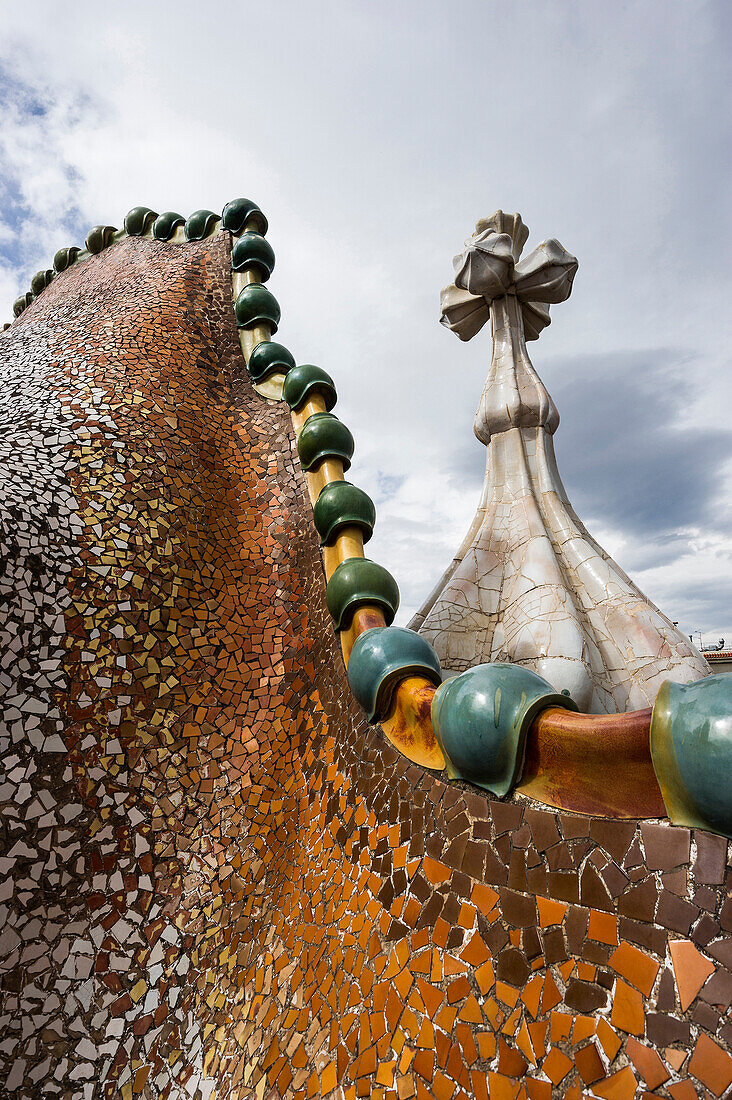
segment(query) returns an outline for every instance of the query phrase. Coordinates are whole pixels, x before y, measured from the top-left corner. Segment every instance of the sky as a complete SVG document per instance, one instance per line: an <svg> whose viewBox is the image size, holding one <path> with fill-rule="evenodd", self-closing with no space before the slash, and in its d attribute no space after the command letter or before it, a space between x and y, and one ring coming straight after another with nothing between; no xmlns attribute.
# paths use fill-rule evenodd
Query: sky
<svg viewBox="0 0 732 1100"><path fill-rule="evenodd" d="M303 362L316 362L335 377L339 412L357 441L349 478L373 495L379 517L367 554L393 571L403 595L399 621L406 623L457 550L478 503L486 452L471 424L491 357L488 329L464 345L439 324L439 290L452 279L452 259L479 220L499 208L519 212L532 232L526 250L553 236L580 260L571 299L552 308L553 322L529 351L562 416L555 440L559 469L573 505L588 529L669 617L706 644L732 637L732 371L730 367L730 56L732 8L725 0L510 0L452 0L310 0L167 2L10 4L5 0L0 45L0 306L10 321L13 300L62 245L81 243L93 223L120 224L135 204L188 213L246 195L267 213L277 265L270 284L283 310L278 338Z"/></svg>

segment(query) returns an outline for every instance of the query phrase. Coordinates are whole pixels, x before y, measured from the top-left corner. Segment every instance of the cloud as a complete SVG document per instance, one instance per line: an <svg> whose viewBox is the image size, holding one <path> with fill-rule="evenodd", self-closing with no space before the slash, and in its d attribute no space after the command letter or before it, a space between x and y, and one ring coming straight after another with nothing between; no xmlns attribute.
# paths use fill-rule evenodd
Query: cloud
<svg viewBox="0 0 732 1100"><path fill-rule="evenodd" d="M562 418L555 442L558 460L573 501L583 516L599 518L633 536L652 537L670 549L681 530L711 523L732 533L732 515L717 508L722 494L719 468L732 454L732 428L683 423L692 401L696 368L693 357L678 349L661 348L620 354L590 355L564 362L552 390Z"/></svg>
<svg viewBox="0 0 732 1100"><path fill-rule="evenodd" d="M729 531L729 493L725 485L732 375L728 368L730 276L724 249L729 12L724 2L677 6L596 4L465 1L459 12L430 0L296 3L286 0L252 9L211 0L204 14L193 0L116 6L39 0L32 10L14 4L3 13L0 184L5 222L0 231L0 298L9 320L11 301L61 245L79 241L98 220L119 225L129 207L142 203L161 209L219 208L234 195L251 195L268 213L278 263L271 285L282 306L281 338L301 361L319 362L337 380L340 414L357 439L351 479L373 493L379 516L371 553L397 575L406 605L418 602L451 559L477 504L485 452L472 435L472 421L491 352L488 332L465 347L438 326L438 290L452 277L450 260L477 220L497 207L521 211L532 230L531 244L554 234L581 260L574 291L530 353L563 415L556 442L561 472L581 517L618 548L622 563L680 604L689 578L724 565L724 553L708 549ZM732 623L732 607L724 588L718 617Z"/></svg>

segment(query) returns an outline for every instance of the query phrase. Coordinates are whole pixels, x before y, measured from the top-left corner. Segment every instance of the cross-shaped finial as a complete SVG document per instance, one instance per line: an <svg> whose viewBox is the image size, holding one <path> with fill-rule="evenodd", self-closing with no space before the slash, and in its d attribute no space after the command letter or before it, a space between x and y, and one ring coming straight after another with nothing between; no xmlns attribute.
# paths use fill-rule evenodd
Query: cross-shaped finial
<svg viewBox="0 0 732 1100"><path fill-rule="evenodd" d="M549 305L569 298L578 263L554 238L544 241L522 261L520 256L529 232L518 214L508 215L498 211L489 218L479 221L463 252L454 258L455 282L441 291L442 323L465 341L471 339L491 317L493 336L493 352L491 365L474 423L475 434L487 446L492 436L515 427L524 428L544 427L551 435L558 425L559 416L553 401L532 366L526 347L526 340L537 339L543 328L550 324Z"/></svg>
<svg viewBox="0 0 732 1100"><path fill-rule="evenodd" d="M523 260L518 262L529 233L519 214L509 215L497 210L490 218L480 220L473 235L467 242L465 251L454 258L455 282L442 290L441 297L442 314L441 323L457 334L462 341L470 340L489 319L491 302L511 293L520 300L525 340L537 339L540 333L550 322L548 305L566 300L570 294L578 263L555 238L544 241Z"/></svg>

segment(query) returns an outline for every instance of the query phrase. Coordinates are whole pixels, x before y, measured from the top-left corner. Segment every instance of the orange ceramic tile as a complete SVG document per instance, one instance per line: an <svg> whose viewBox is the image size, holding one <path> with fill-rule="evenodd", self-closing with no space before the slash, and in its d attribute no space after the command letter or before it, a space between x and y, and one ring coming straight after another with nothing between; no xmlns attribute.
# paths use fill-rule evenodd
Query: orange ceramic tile
<svg viewBox="0 0 732 1100"><path fill-rule="evenodd" d="M699 1100L700 1095L689 1080L685 1080L680 1082L674 1083L666 1086L669 1093L673 1100Z"/></svg>
<svg viewBox="0 0 732 1100"><path fill-rule="evenodd" d="M626 1052L636 1071L645 1082L649 1089L655 1089L669 1079L670 1075L656 1051L630 1037L627 1042Z"/></svg>
<svg viewBox="0 0 732 1100"><path fill-rule="evenodd" d="M648 997L651 991L660 966L658 962L626 942L622 942L618 948L612 954L609 961L611 967L618 973Z"/></svg>
<svg viewBox="0 0 732 1100"><path fill-rule="evenodd" d="M463 961L447 954L444 957L444 970L445 976L451 977L457 974L468 974L471 968Z"/></svg>
<svg viewBox="0 0 732 1100"><path fill-rule="evenodd" d="M472 966L479 967L483 964L490 958L490 954L480 934L476 931L460 954L460 958Z"/></svg>
<svg viewBox="0 0 732 1100"><path fill-rule="evenodd" d="M634 1100L638 1083L630 1067L626 1067L608 1077L604 1080L592 1086L591 1091L594 1096L605 1098L605 1100Z"/></svg>
<svg viewBox="0 0 732 1100"><path fill-rule="evenodd" d="M335 1063L331 1062L321 1071L320 1078L320 1087L322 1095L326 1095L336 1087L337 1081Z"/></svg>
<svg viewBox="0 0 732 1100"><path fill-rule="evenodd" d="M489 1061L495 1056L496 1050L496 1039L493 1032L478 1032L477 1036L477 1040L480 1057L485 1061Z"/></svg>
<svg viewBox="0 0 732 1100"><path fill-rule="evenodd" d="M457 923L465 929L469 930L474 927L476 916L476 911L474 907L464 902L461 905Z"/></svg>
<svg viewBox="0 0 732 1100"><path fill-rule="evenodd" d="M551 1094L552 1088L550 1082L541 1081L536 1079L528 1078L525 1083L528 1096L533 1100L551 1100Z"/></svg>
<svg viewBox="0 0 732 1100"><path fill-rule="evenodd" d="M704 1033L700 1032L697 1042L688 1067L688 1072L711 1090L715 1096L720 1096L729 1086L732 1082L732 1056Z"/></svg>
<svg viewBox="0 0 732 1100"><path fill-rule="evenodd" d="M431 1082L434 1074L435 1056L434 1051L431 1047L430 1049L417 1050L413 1064L414 1069L426 1082Z"/></svg>
<svg viewBox="0 0 732 1100"><path fill-rule="evenodd" d="M519 1006L510 1013L506 1019L501 1029L502 1034L512 1037L514 1037L522 1016L521 1006Z"/></svg>
<svg viewBox="0 0 732 1100"><path fill-rule="evenodd" d="M693 1001L708 978L715 970L714 964L709 960L703 957L691 941L685 940L673 940L668 943L671 956L678 993L682 1011L686 1010Z"/></svg>
<svg viewBox="0 0 732 1100"><path fill-rule="evenodd" d="M550 971L547 971L545 978L541 1002L541 1010L542 1014L548 1013L558 1004L562 1002L562 997Z"/></svg>
<svg viewBox="0 0 732 1100"><path fill-rule="evenodd" d="M618 944L617 919L615 915L592 909L589 914L589 920L588 937L593 940L611 945Z"/></svg>
<svg viewBox="0 0 732 1100"><path fill-rule="evenodd" d="M444 992L436 988L417 976L417 986L428 1014L431 1020L444 1000Z"/></svg>
<svg viewBox="0 0 732 1100"><path fill-rule="evenodd" d="M558 1086L572 1069L573 1065L572 1061L557 1048L551 1048L542 1065L542 1070L549 1078L555 1086Z"/></svg>
<svg viewBox="0 0 732 1100"><path fill-rule="evenodd" d="M541 1021L529 1022L528 1027L533 1049L539 1062L546 1052L546 1038L549 1027L549 1021Z"/></svg>
<svg viewBox="0 0 732 1100"><path fill-rule="evenodd" d="M423 861L423 870L426 878L434 885L438 885L449 880L453 874L450 868L426 855Z"/></svg>
<svg viewBox="0 0 732 1100"><path fill-rule="evenodd" d="M452 1006L462 1000L470 994L470 985L466 977L459 977L447 985L447 1001Z"/></svg>
<svg viewBox="0 0 732 1100"><path fill-rule="evenodd" d="M537 1060L532 1047L531 1040L526 1021L523 1021L516 1036L516 1044L518 1048L531 1065L537 1065Z"/></svg>
<svg viewBox="0 0 732 1100"><path fill-rule="evenodd" d="M674 1071L678 1072L686 1059L688 1055L686 1051L680 1050L676 1048L668 1047L663 1050L663 1056L665 1061Z"/></svg>
<svg viewBox="0 0 732 1100"><path fill-rule="evenodd" d="M543 897L537 896L537 903L539 915L539 922L541 927L546 927L559 924L562 922L567 911L568 906L564 903Z"/></svg>
<svg viewBox="0 0 732 1100"><path fill-rule="evenodd" d="M622 1045L622 1040L604 1018L600 1017L597 1022L597 1034L608 1060L612 1062L615 1058Z"/></svg>
<svg viewBox="0 0 732 1100"><path fill-rule="evenodd" d="M489 1024L497 1031L503 1019L503 1013L498 1004L492 997L488 997L482 1006L484 1015Z"/></svg>
<svg viewBox="0 0 732 1100"><path fill-rule="evenodd" d="M621 980L616 979L611 1016L611 1023L616 1027L628 1033L638 1036L643 1036L645 1028L643 1002L641 994Z"/></svg>
<svg viewBox="0 0 732 1100"><path fill-rule="evenodd" d="M470 899L481 911L486 916L491 913L496 906L499 900L499 895L497 891L482 883L474 883L472 890Z"/></svg>
<svg viewBox="0 0 732 1100"><path fill-rule="evenodd" d="M519 1051L514 1047L509 1045L504 1038L499 1037L498 1042L498 1072L514 1078L520 1078L525 1072L527 1068L527 1061Z"/></svg>
<svg viewBox="0 0 732 1100"><path fill-rule="evenodd" d="M458 1018L463 1021L477 1025L482 1024L483 1020L481 1009L474 995L471 993L468 997L458 1013Z"/></svg>
<svg viewBox="0 0 732 1100"><path fill-rule="evenodd" d="M574 1052L574 1063L581 1078L586 1085L590 1085L602 1079L605 1075L604 1066L595 1043L590 1043Z"/></svg>
<svg viewBox="0 0 732 1100"><path fill-rule="evenodd" d="M571 1032L573 1019L570 1013L559 1011L552 1011L550 1019L550 1039L554 1044L563 1040L568 1040Z"/></svg>
<svg viewBox="0 0 732 1100"><path fill-rule="evenodd" d="M544 979L542 975L537 975L528 981L521 994L521 1000L525 1005L530 1014L534 1019L538 1015L540 998L543 990Z"/></svg>
<svg viewBox="0 0 732 1100"><path fill-rule="evenodd" d="M574 1025L572 1031L572 1042L575 1046L595 1034L597 1021L594 1017L584 1016L577 1016L574 1021Z"/></svg>
<svg viewBox="0 0 732 1100"><path fill-rule="evenodd" d="M520 1086L518 1082L510 1078L499 1072L490 1071L488 1074L488 1085L490 1100L517 1100Z"/></svg>
<svg viewBox="0 0 732 1100"><path fill-rule="evenodd" d="M519 997L519 991L515 988L503 982L497 981L495 989L495 995L500 1002L512 1008L516 1005Z"/></svg>
<svg viewBox="0 0 732 1100"><path fill-rule="evenodd" d="M482 995L485 996L492 987L495 980L494 969L489 958L483 965L479 966L475 972L476 981Z"/></svg>

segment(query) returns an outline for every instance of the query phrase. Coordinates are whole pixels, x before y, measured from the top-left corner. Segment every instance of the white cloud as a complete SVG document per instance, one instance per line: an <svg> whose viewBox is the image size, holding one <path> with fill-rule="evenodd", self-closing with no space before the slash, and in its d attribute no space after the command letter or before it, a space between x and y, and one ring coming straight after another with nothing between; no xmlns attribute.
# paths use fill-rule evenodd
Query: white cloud
<svg viewBox="0 0 732 1100"><path fill-rule="evenodd" d="M271 284L284 310L281 337L300 360L320 362L338 381L341 414L358 443L351 477L376 495L380 519L371 552L398 576L406 604L417 603L452 557L476 505L483 453L477 442L457 475L455 454L466 452L491 346L487 333L464 347L437 325L439 288L451 278L451 258L478 219L499 206L522 211L535 241L554 234L581 260L572 300L554 310L554 324L531 349L535 364L552 390L565 360L671 347L688 351L689 403L673 415L699 430L727 430L732 384L727 363L729 275L720 241L727 212L722 186L726 119L725 4L671 5L488 3L472 0L451 8L432 2L278 2L256 5L133 2L113 8L80 1L68 6L42 0L30 10L17 5L5 11L1 55L12 74L47 105L42 118L8 107L0 176L16 184L27 211L18 229L21 259L0 268L0 295L7 304L76 228L104 220L119 225L127 209L139 203L188 213L200 205L218 209L232 196L250 194L268 213L278 265ZM711 522L689 549L646 578L668 605L679 603L690 582L711 577L725 551L708 549L717 535ZM403 479L389 500L380 487L379 472ZM583 470L561 470L567 480L582 484ZM711 453L720 481L726 454ZM732 624L729 601L717 619ZM621 544L639 536L617 530ZM648 394L648 422L658 415Z"/></svg>

